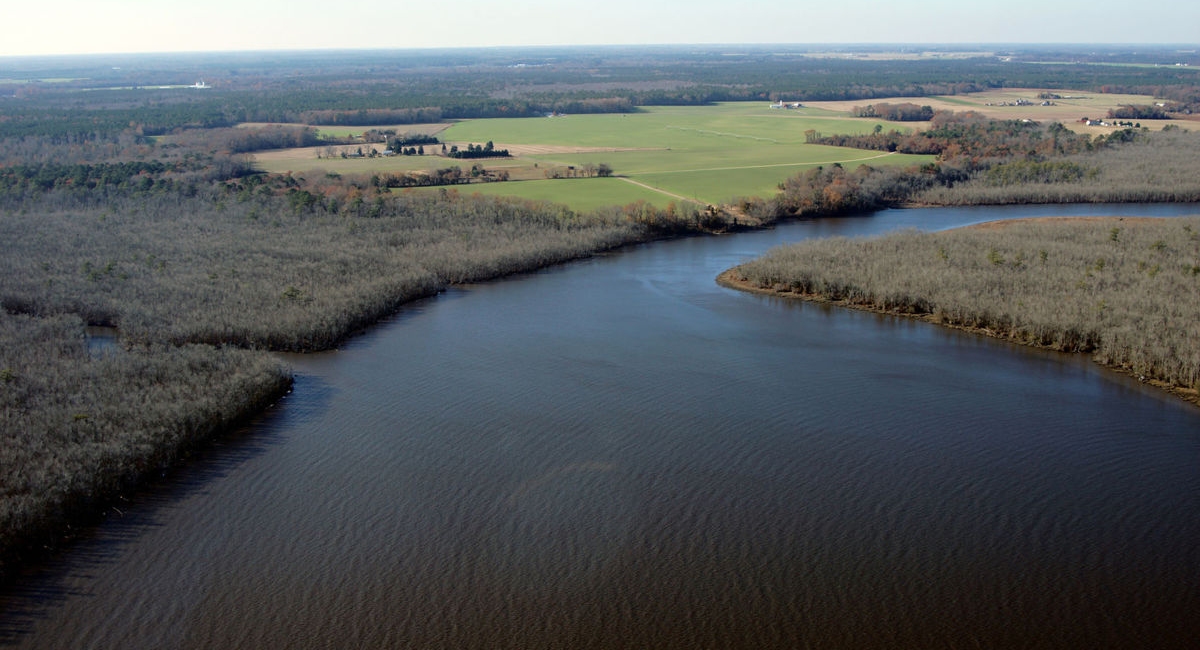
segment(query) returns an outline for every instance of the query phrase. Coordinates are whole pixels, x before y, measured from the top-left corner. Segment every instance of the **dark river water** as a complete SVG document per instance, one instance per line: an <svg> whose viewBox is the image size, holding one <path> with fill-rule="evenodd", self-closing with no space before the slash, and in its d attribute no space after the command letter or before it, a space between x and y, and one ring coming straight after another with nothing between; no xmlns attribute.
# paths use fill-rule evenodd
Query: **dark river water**
<svg viewBox="0 0 1200 650"><path fill-rule="evenodd" d="M458 288L410 307L333 353L288 357L297 372L296 391L253 426L108 515L106 524L1 595L0 642L24 648L537 648L1194 647L1200 638L1200 410L1077 357L1035 350L908 320L736 292L715 285L716 274L777 244L812 237L877 233L904 227L943 228L1000 218L1053 214L1176 214L1200 212L1196 205L889 211L866 217L792 223L770 231L654 243L498 282Z"/></svg>

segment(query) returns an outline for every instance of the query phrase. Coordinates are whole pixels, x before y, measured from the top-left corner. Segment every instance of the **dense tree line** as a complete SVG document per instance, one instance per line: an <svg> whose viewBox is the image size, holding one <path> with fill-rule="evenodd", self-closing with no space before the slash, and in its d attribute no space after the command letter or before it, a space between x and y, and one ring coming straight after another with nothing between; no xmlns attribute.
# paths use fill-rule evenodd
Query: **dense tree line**
<svg viewBox="0 0 1200 650"><path fill-rule="evenodd" d="M0 141L0 166L42 164L46 163L67 164L145 160L162 154L153 139L126 131L114 133L87 132L57 135L32 135L6 138Z"/></svg>
<svg viewBox="0 0 1200 650"><path fill-rule="evenodd" d="M487 181L507 180L508 174L504 171L493 173L476 164L470 170L465 172L458 165L426 172L392 173L380 174L372 177L372 184L383 187L394 188L427 187L456 185L469 183L474 180Z"/></svg>
<svg viewBox="0 0 1200 650"><path fill-rule="evenodd" d="M364 134L364 139L370 141L374 137L381 137L388 142L387 149L396 153L402 153L406 148L410 148L416 146L422 147L427 144L431 145L440 143L439 139L435 136L423 134L407 134L395 135L394 133L382 132L377 132L379 135Z"/></svg>
<svg viewBox="0 0 1200 650"><path fill-rule="evenodd" d="M187 194L196 193L196 184L216 180L227 180L252 174L253 170L247 161L225 157L210 157L204 160L194 159L182 162L142 161L86 164L59 164L17 165L0 168L0 203L18 201L25 197L57 191L61 194L70 194L88 202L103 201L111 192L160 193L180 192Z"/></svg>
<svg viewBox="0 0 1200 650"><path fill-rule="evenodd" d="M1172 117L1168 113L1168 108L1164 106L1140 105L1123 105L1116 109L1110 109L1107 114L1108 118L1117 119L1169 119Z"/></svg>
<svg viewBox="0 0 1200 650"><path fill-rule="evenodd" d="M32 191L44 191L68 187L86 190L107 186L125 186L136 176L148 181L168 171L179 171L178 165L167 165L160 161L124 162L68 165L62 164L18 165L0 169L0 194L21 193Z"/></svg>
<svg viewBox="0 0 1200 650"><path fill-rule="evenodd" d="M310 127L287 125L270 125L258 127L216 128L199 130L195 129L185 129L171 135L167 142L195 151L226 154L242 154L265 150L315 146L330 143L330 139L319 137L316 129Z"/></svg>
<svg viewBox="0 0 1200 650"><path fill-rule="evenodd" d="M1029 160L1018 160L994 165L983 172L981 178L984 183L993 186L1006 186L1040 184L1075 183L1087 178L1095 180L1100 170L1094 167L1090 168L1070 160L1037 161Z"/></svg>
<svg viewBox="0 0 1200 650"><path fill-rule="evenodd" d="M587 163L577 166L557 166L544 169L544 176L549 179L577 178L581 177L586 178L599 177L604 178L612 176L613 170L611 166L605 163Z"/></svg>
<svg viewBox="0 0 1200 650"><path fill-rule="evenodd" d="M460 159L472 159L502 157L510 157L508 149L495 149L494 144L489 140L485 145L479 145L472 143L465 149L459 149L456 145L451 147L446 155L451 158Z"/></svg>
<svg viewBox="0 0 1200 650"><path fill-rule="evenodd" d="M856 106L851 110L851 114L857 117L876 118L892 121L930 121L934 115L934 111L930 105L919 105L907 102L895 104L881 102L860 107Z"/></svg>
<svg viewBox="0 0 1200 650"><path fill-rule="evenodd" d="M286 121L292 121L313 125L338 126L366 126L402 124L436 123L443 119L443 110L437 106L399 109L367 108L355 110L311 110L288 116L294 118Z"/></svg>

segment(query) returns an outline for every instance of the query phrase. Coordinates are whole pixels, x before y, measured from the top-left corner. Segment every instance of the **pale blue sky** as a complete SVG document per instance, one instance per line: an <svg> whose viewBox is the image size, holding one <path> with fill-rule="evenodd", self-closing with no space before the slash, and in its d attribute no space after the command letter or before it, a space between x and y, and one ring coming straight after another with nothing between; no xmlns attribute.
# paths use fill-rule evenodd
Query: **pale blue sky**
<svg viewBox="0 0 1200 650"><path fill-rule="evenodd" d="M1099 0L999 0L995 2L969 2L965 0L553 0L415 0L210 0L185 2L161 0L57 0L53 2L9 1L0 30L0 56L35 54L297 49L447 47L506 45L740 43L1200 43L1200 4L1194 0L1162 0L1145 4Z"/></svg>

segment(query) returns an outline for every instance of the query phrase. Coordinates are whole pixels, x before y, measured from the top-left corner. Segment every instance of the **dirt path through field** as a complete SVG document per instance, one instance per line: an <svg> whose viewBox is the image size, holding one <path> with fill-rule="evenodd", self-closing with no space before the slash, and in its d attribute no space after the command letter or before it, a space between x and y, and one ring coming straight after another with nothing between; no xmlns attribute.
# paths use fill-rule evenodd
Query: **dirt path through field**
<svg viewBox="0 0 1200 650"><path fill-rule="evenodd" d="M616 176L624 181L643 188L680 200L699 203L705 203L694 198L687 197L677 194L672 193L625 176Z"/></svg>

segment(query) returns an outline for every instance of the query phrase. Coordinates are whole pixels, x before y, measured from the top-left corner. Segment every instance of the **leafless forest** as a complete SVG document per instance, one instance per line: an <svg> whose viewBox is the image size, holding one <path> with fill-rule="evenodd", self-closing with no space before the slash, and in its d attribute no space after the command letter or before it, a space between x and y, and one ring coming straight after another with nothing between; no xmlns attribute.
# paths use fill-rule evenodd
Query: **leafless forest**
<svg viewBox="0 0 1200 650"><path fill-rule="evenodd" d="M755 286L843 302L853 305L927 317L936 322L980 330L1023 343L1067 351L1090 352L1098 362L1183 389L1200 390L1200 217L1178 219L1070 220L1030 221L933 233L904 232L871 239L832 238L779 248L732 271Z"/></svg>
<svg viewBox="0 0 1200 650"><path fill-rule="evenodd" d="M0 214L0 236L23 253L4 256L0 268L5 280L0 300L9 311L42 315L76 313L91 323L118 326L124 342L198 342L284 350L321 350L415 298L432 294L452 283L491 278L577 257L638 239L644 231L618 215L581 217L556 206L471 197L382 197L373 216L351 217L285 208L277 200L213 201L166 195L108 200L102 208Z"/></svg>
<svg viewBox="0 0 1200 650"><path fill-rule="evenodd" d="M9 568L4 564L38 549L23 546L30 538L50 544L67 531L67 523L95 516L105 500L166 468L180 456L232 424L261 410L285 391L291 379L276 359L265 353L197 345L143 347L89 351L83 321L77 316L34 317L0 313L0 518L0 573Z"/></svg>
<svg viewBox="0 0 1200 650"><path fill-rule="evenodd" d="M1022 167L1031 172L1038 168L1029 162L1013 161L1003 162L976 173L965 183L935 187L915 195L915 201L936 205L949 205L1132 202L1194 202L1200 199L1200 132L1172 130L1139 134L1127 142L1055 159L1058 170L1072 169L1077 171L1071 176L1021 173ZM1041 170L1054 169L1043 163Z"/></svg>

